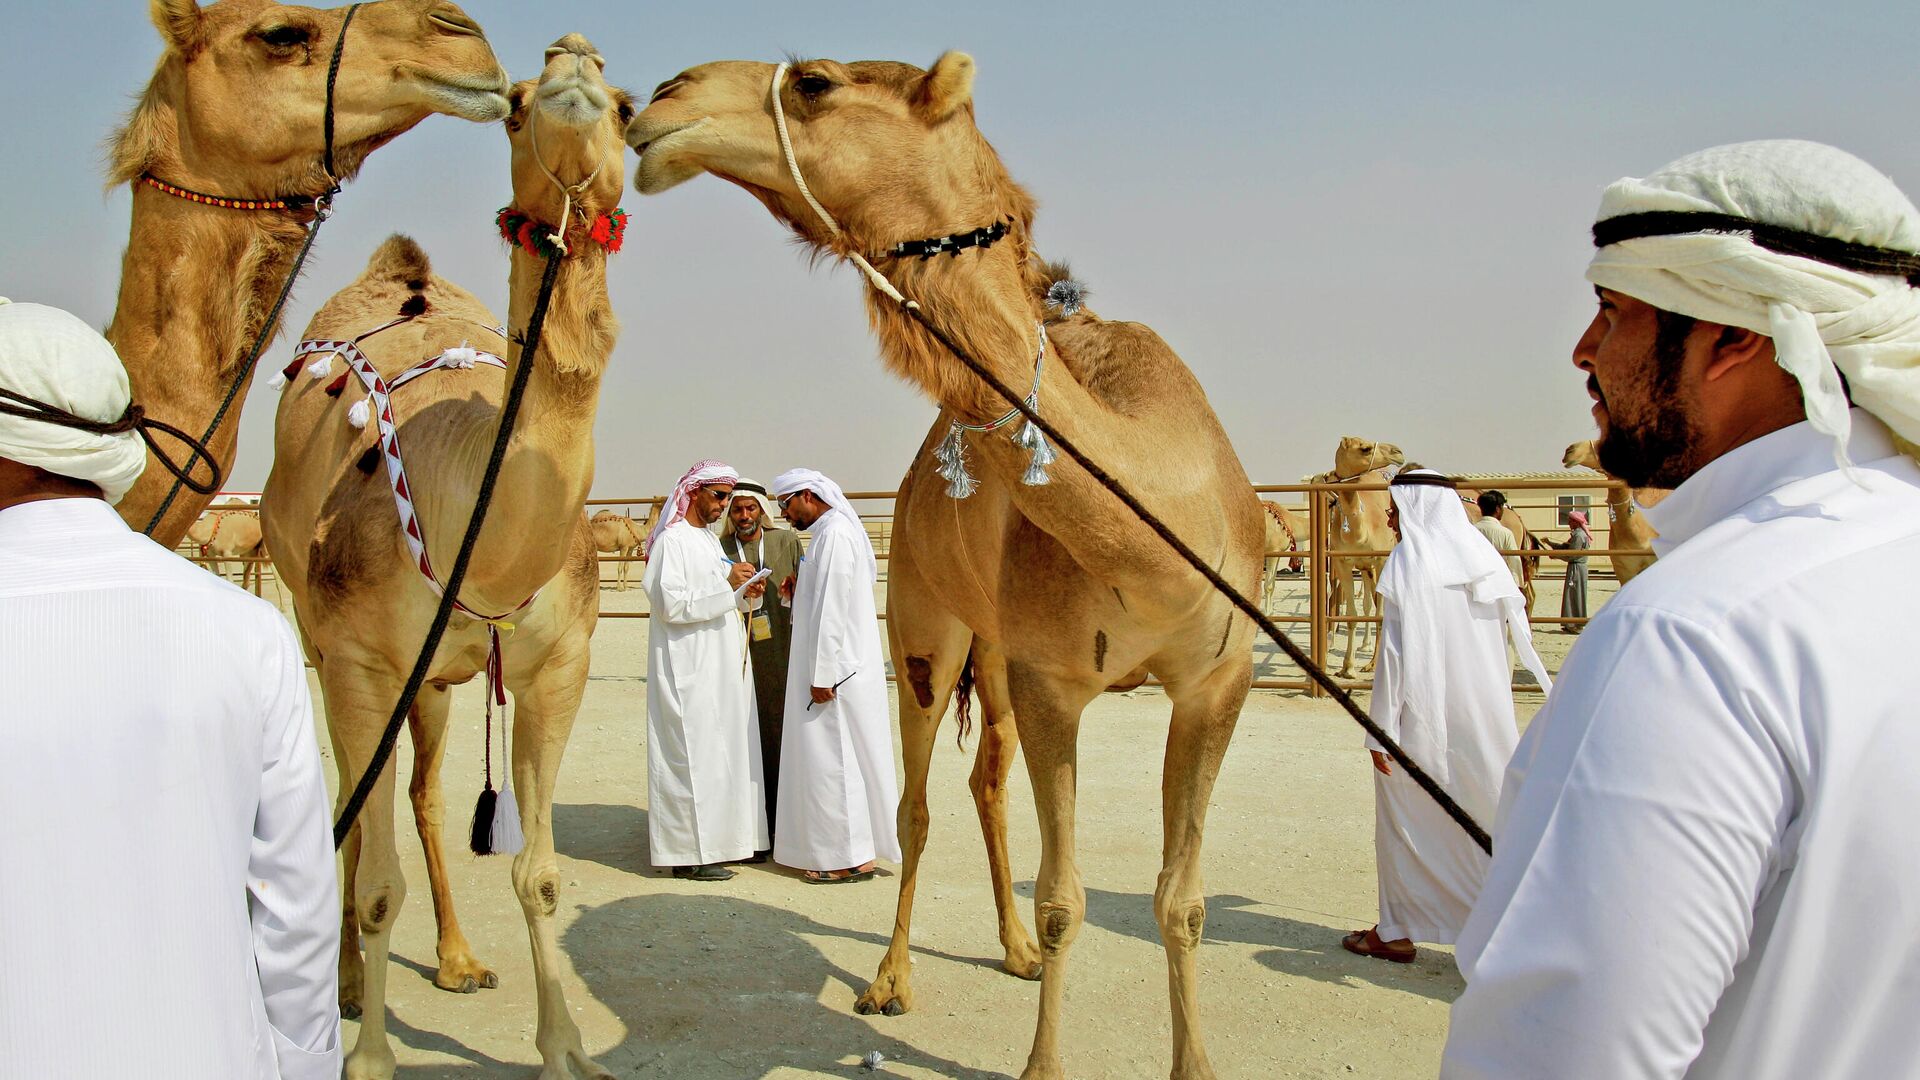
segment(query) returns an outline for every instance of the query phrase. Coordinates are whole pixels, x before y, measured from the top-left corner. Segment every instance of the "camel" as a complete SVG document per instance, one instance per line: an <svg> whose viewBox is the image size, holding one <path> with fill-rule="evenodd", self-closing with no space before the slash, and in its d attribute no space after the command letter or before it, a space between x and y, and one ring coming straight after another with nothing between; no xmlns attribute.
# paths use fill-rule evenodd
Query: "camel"
<svg viewBox="0 0 1920 1080"><path fill-rule="evenodd" d="M561 758L584 691L598 603L598 567L584 506L594 471L592 430L601 380L618 328L607 298L605 258L618 247L624 128L634 109L627 94L605 84L601 59L586 38L571 33L548 50L542 78L513 86L507 128L511 147L513 208L537 223L515 231L510 278L510 327L526 327L547 260L524 250L560 222L571 224L539 351L530 358L497 338L497 319L471 294L435 274L413 240L393 236L375 252L362 276L328 301L307 327L307 339L348 340L412 312L414 316L364 339L359 348L387 380L428 358L465 361L394 389L391 401L426 558L443 574L453 565L496 430L507 376L469 351L497 349L507 365L535 364L461 600L410 718L416 758L410 793L427 863L439 932L437 986L466 992L498 984L460 932L446 883L438 770L446 742L450 687L475 678L488 663L489 620L499 613L505 686L514 693L510 773L526 843L512 863L512 882L528 924L537 983L539 1049L544 1080L613 1075L587 1058L562 990L564 967L552 922L560 901L550 806ZM316 379L295 370L277 415L275 460L265 499L267 532L321 684L344 795L364 772L439 601L405 542L375 424L351 426L361 387L336 359L323 350ZM341 979L342 1010L361 1015L361 1034L347 1061L348 1078L393 1076L384 1009L391 932L406 893L395 846L393 769L382 774L345 845ZM338 399L327 390L351 382Z"/></svg>
<svg viewBox="0 0 1920 1080"><path fill-rule="evenodd" d="M1389 493L1383 490L1340 490L1329 494L1326 545L1329 576L1326 610L1332 618L1371 615L1384 555L1345 555L1341 552L1390 551L1396 540L1387 523L1387 511L1391 504ZM1388 466L1404 463L1404 454L1396 445L1345 435L1336 448L1333 471L1312 477L1312 482L1341 484L1384 483L1389 479ZM1356 652L1355 631L1358 625L1362 646L1377 633L1371 624L1345 623L1346 647L1339 676L1350 677ZM1341 626L1332 622L1329 631L1329 647ZM1361 579L1358 599L1354 595L1353 577L1357 573ZM1361 671L1372 671L1376 661L1370 658Z"/></svg>
<svg viewBox="0 0 1920 1080"><path fill-rule="evenodd" d="M639 555L647 532L643 521L638 523L628 514L616 512L609 509L596 512L590 522L595 550L603 555L609 553L622 557L616 564L616 591L626 591L629 587L629 573Z"/></svg>
<svg viewBox="0 0 1920 1080"><path fill-rule="evenodd" d="M284 6L265 0L225 0L202 7L193 0L149 0L151 16L166 47L155 73L110 147L109 180L132 185L132 215L116 310L105 332L129 371L134 398L150 415L199 436L206 430L245 358L265 324L313 217L310 200L328 190L323 122L327 69L348 9ZM340 58L334 105L336 180L352 178L370 153L436 112L487 123L505 116L507 79L476 22L444 0L375 0L355 11ZM145 528L174 484L167 471L152 462L117 508L131 528ZM172 548L212 499L182 487L152 536ZM246 384L209 443L224 472L231 474ZM232 209L193 196L230 200L301 199L289 209Z"/></svg>
<svg viewBox="0 0 1920 1080"><path fill-rule="evenodd" d="M211 508L201 515L188 530L187 539L198 546L199 553L215 576L226 577L223 560L264 559L267 554L258 511L245 503ZM243 590L252 580L256 594L261 587L263 562L240 562L239 584Z"/></svg>
<svg viewBox="0 0 1920 1080"><path fill-rule="evenodd" d="M1636 506L1652 505L1666 493L1656 489L1627 489L1613 488L1608 490L1606 500L1611 522L1605 547L1616 549L1634 549L1645 554L1616 554L1608 558L1620 584L1624 585L1656 561L1651 542L1659 535ZM1586 467L1614 479L1600 466L1595 444L1591 439L1569 444L1563 455L1563 468Z"/></svg>
<svg viewBox="0 0 1920 1080"><path fill-rule="evenodd" d="M1303 559L1288 554L1299 549L1299 537L1307 531L1307 526L1298 513L1272 501L1262 500L1261 505L1267 516L1266 529L1266 554L1263 564L1261 592L1261 604L1263 612L1270 607L1280 566L1284 561L1290 571L1299 571Z"/></svg>
<svg viewBox="0 0 1920 1080"><path fill-rule="evenodd" d="M994 882L1007 970L1030 977L1037 959L1042 990L1026 1080L1063 1076L1058 1043L1069 953L1085 917L1085 892L1074 860L1076 745L1083 708L1112 683L1143 671L1159 677L1173 703L1163 777L1163 858L1153 903L1168 957L1175 1078L1212 1077L1201 1034L1195 957L1206 913L1199 863L1209 792L1250 684L1253 625L1081 469L1061 459L1047 481L1033 445L1008 438L1015 429L953 434L950 424L991 422L1008 407L892 301L870 286L865 295L885 366L936 402L941 412L899 490L891 547L888 630L898 672L905 775L899 827L907 841L893 941L857 1011L895 1014L912 1008L907 940L920 856L928 839L927 775L937 728L965 672L979 691L985 719L972 780ZM927 70L896 62L705 63L665 82L626 134L640 154L634 186L652 195L706 172L740 185L820 255L867 254L938 325L1011 387L1037 387L1040 411L1249 594L1258 585L1264 544L1263 516L1244 471L1193 374L1150 328L1095 316L1032 250L1033 199L1013 179L973 122L973 59L950 51ZM1043 842L1034 906L1038 949L1013 911L1004 840L1004 777L1022 740ZM935 455L955 439L979 484L968 498L948 494L960 473ZM796 162L789 170L769 102L775 79ZM845 231L834 233L803 197L795 171ZM924 258L912 254L923 240L957 253Z"/></svg>

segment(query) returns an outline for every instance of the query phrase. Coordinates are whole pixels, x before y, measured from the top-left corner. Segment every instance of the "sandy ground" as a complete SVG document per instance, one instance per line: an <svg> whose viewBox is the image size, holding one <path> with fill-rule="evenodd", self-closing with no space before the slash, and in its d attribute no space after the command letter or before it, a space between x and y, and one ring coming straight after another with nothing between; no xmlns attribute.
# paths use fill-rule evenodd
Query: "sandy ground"
<svg viewBox="0 0 1920 1080"><path fill-rule="evenodd" d="M564 984L590 1053L618 1076L716 1078L862 1075L860 1056L880 1050L887 1076L1017 1077L1030 1043L1039 986L1002 974L982 845L965 781L971 758L943 736L930 791L933 824L914 923L916 1011L900 1017L860 1017L851 1008L880 961L891 925L897 877L829 889L806 885L778 867L748 867L726 884L679 882L650 867L646 850L645 620L604 619L596 632L591 681L559 781L554 819L563 891L557 932L572 969ZM1210 909L1199 964L1207 1046L1222 1077L1408 1077L1435 1073L1450 1004L1464 987L1449 950L1423 947L1416 965L1396 966L1344 953L1339 936L1375 920L1372 782L1356 726L1330 702L1262 690L1250 695L1212 799L1204 864ZM1081 744L1079 861L1089 893L1089 920L1071 955L1064 1058L1070 1076L1165 1077L1170 1043L1164 960L1149 900L1159 861L1159 762L1169 716L1164 696L1146 689L1102 698L1089 709ZM446 769L453 885L463 925L481 959L499 972L500 988L462 996L433 987L434 927L419 844L402 799L401 853L411 893L397 925L389 1005L402 1078L526 1077L537 1072L531 961L506 859L470 856L460 838L481 778L480 689L458 687ZM1029 923L1038 840L1025 768L1016 765L1010 792L1011 848L1023 919ZM1549 667L1557 669L1573 636L1538 634ZM606 610L640 610L641 593L602 591ZM1304 592L1290 582L1275 610L1304 610ZM1545 582L1537 612L1558 611L1557 583ZM1259 674L1292 675L1268 647ZM1542 699L1525 692L1516 696L1523 724ZM404 738L398 767L412 767ZM1613 589L1596 581L1596 603Z"/></svg>

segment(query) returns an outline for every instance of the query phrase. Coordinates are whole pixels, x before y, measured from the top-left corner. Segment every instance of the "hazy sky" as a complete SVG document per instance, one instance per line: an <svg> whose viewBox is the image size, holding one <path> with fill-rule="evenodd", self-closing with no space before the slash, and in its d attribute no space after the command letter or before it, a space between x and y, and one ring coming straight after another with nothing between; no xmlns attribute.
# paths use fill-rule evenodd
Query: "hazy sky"
<svg viewBox="0 0 1920 1080"><path fill-rule="evenodd" d="M1333 443L1345 432L1393 440L1423 462L1457 472L1555 469L1565 443L1589 435L1588 402L1566 354L1591 315L1587 230L1601 187L1710 144L1763 137L1808 137L1851 149L1919 195L1920 10L1909 0L1879 4L1289 4L997 3L665 4L475 1L467 5L516 79L537 74L544 47L568 31L584 32L608 59L607 78L644 94L678 70L707 60L801 55L930 63L945 48L965 49L978 59L977 120L1016 176L1041 199L1036 240L1045 255L1070 259L1102 315L1150 323L1197 372L1255 482L1284 482L1329 466ZM596 495L657 493L695 458L721 455L762 480L792 463L820 466L850 489L895 487L936 409L882 371L866 328L856 274L844 267L813 268L745 192L706 177L655 198L628 192L633 227L609 274L623 329L601 396ZM101 327L110 319L129 217L126 189L101 193L100 144L150 73L160 47L140 0L7 3L0 86L8 114L0 176L0 295L66 306ZM263 370L281 367L315 307L355 276L382 237L401 230L421 240L440 271L504 310L506 262L491 223L509 193L504 132L436 116L375 155L340 200ZM268 471L275 400L260 379L248 403L234 488L257 489Z"/></svg>

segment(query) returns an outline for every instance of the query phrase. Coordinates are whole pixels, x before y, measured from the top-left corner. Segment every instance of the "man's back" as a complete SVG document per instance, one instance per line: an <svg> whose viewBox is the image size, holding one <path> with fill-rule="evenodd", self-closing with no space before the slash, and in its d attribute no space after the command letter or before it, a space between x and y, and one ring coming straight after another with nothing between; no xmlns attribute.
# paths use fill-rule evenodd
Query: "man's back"
<svg viewBox="0 0 1920 1080"><path fill-rule="evenodd" d="M11 1076L337 1076L337 889L326 827L328 814L301 657L279 612L130 532L103 501L62 498L0 510L0 821L0 915L10 929L0 936L0 1073Z"/></svg>
<svg viewBox="0 0 1920 1080"><path fill-rule="evenodd" d="M1506 564L1516 583L1521 583L1523 579L1519 556L1511 553L1518 551L1518 544L1512 532L1508 529L1495 517L1484 515L1474 523L1474 528L1487 538L1494 548L1502 553Z"/></svg>
<svg viewBox="0 0 1920 1080"><path fill-rule="evenodd" d="M1620 593L1588 628L1508 769L1492 873L1460 945L1470 988L1456 1005L1444 1075L1855 1077L1914 1075L1920 1068L1920 983L1920 866L1902 822L1920 796L1919 669L1911 662L1920 611L1920 468L1888 454L1884 429L1861 417L1854 447L1873 488L1864 491L1832 468L1831 444L1803 424L1767 437L1702 470L1658 524L1682 543Z"/></svg>

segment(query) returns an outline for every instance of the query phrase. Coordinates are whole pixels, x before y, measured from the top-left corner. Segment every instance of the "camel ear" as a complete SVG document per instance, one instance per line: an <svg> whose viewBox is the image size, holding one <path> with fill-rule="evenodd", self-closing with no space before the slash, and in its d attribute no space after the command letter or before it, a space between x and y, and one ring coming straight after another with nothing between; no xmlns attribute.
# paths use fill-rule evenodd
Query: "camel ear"
<svg viewBox="0 0 1920 1080"><path fill-rule="evenodd" d="M948 51L938 59L916 89L914 103L916 111L931 124L943 121L960 109L970 104L976 65L972 57L964 52Z"/></svg>
<svg viewBox="0 0 1920 1080"><path fill-rule="evenodd" d="M202 14L196 0L149 0L151 19L163 38L171 48L183 53L190 53L199 42Z"/></svg>

